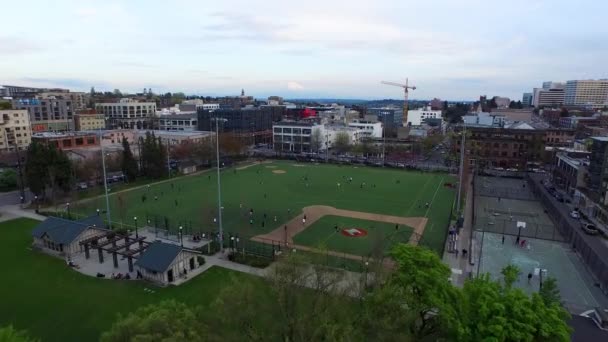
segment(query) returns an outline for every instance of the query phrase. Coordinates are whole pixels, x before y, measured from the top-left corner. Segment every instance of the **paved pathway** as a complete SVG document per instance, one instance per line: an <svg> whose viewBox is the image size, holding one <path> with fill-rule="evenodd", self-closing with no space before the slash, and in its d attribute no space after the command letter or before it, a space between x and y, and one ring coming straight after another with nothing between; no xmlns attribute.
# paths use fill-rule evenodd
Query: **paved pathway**
<svg viewBox="0 0 608 342"><path fill-rule="evenodd" d="M0 222L6 221L22 217L34 219L44 221L47 217L37 214L36 214L34 210L26 209L22 209L20 205L17 204L13 205L6 205L0 207Z"/></svg>
<svg viewBox="0 0 608 342"><path fill-rule="evenodd" d="M459 251L458 254L450 252L449 239L447 239L444 251L443 262L447 264L452 270L452 275L451 277L453 285L462 286L469 275L469 273L473 271L473 266L470 264L469 259L472 255L472 253L468 253L466 258L462 256L462 250L472 251L470 245L473 226L473 212L472 208L473 204L473 188L470 181L466 186L466 198L464 212L464 218L463 227L457 236L457 240L455 244L455 249ZM471 181L474 177L470 177Z"/></svg>

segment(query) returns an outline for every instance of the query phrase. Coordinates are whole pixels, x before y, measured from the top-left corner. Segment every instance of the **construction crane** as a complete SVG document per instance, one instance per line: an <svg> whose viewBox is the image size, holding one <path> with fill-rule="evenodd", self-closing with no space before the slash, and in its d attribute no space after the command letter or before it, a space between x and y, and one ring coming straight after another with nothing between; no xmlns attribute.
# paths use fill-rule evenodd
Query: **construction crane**
<svg viewBox="0 0 608 342"><path fill-rule="evenodd" d="M404 96L403 117L403 125L405 128L408 124L408 94L410 89L415 91L416 87L414 86L410 86L407 78L406 77L406 82L407 83L403 84L392 82L383 81L380 83L387 85L395 86L400 87L404 89Z"/></svg>

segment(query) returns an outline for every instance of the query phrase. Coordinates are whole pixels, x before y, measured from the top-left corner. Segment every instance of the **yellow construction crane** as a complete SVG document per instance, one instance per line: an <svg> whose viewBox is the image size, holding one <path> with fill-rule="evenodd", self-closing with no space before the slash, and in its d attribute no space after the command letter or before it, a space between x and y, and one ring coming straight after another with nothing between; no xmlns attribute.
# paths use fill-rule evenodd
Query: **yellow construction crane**
<svg viewBox="0 0 608 342"><path fill-rule="evenodd" d="M408 82L408 79L406 77L406 82L407 83L403 84L392 82L383 81L380 83L387 85L395 86L400 87L404 89L404 96L403 117L403 125L405 128L408 124L408 94L410 89L415 91L416 87L414 86L410 86Z"/></svg>

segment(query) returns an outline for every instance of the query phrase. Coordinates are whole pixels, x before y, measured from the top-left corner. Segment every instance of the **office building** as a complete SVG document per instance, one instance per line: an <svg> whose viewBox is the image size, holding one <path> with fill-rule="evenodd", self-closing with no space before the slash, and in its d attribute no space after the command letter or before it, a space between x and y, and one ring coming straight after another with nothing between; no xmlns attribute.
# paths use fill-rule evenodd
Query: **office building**
<svg viewBox="0 0 608 342"><path fill-rule="evenodd" d="M422 124L426 119L434 119L442 117L442 112L439 110L432 110L429 108L420 108L422 109L408 110L408 116L407 114L408 125L414 126L418 126Z"/></svg>
<svg viewBox="0 0 608 342"><path fill-rule="evenodd" d="M564 104L565 92L564 88L553 88L549 89L541 88L534 88L533 97L533 105L535 108L546 107L560 107Z"/></svg>
<svg viewBox="0 0 608 342"><path fill-rule="evenodd" d="M594 109L601 109L608 106L608 79L603 79L601 80L572 80L566 82L565 93L565 105L570 106L588 107Z"/></svg>
<svg viewBox="0 0 608 342"><path fill-rule="evenodd" d="M546 81L542 83L542 88L545 89L564 89L565 87L565 83L561 82Z"/></svg>
<svg viewBox="0 0 608 342"><path fill-rule="evenodd" d="M525 93L523 93L522 100L522 105L525 107L532 107L533 93L527 92Z"/></svg>
<svg viewBox="0 0 608 342"><path fill-rule="evenodd" d="M201 131L153 131L139 130L133 132L134 136L133 139L138 142L141 137L145 139L147 132L150 132L166 146L169 145L178 145L186 142L195 144L205 142L211 142L215 136L215 132Z"/></svg>
<svg viewBox="0 0 608 342"><path fill-rule="evenodd" d="M272 113L271 111L253 107L248 107L240 109L221 109L212 111L200 109L198 111L198 131L215 131L216 127L215 118L219 118L219 131L223 133L231 133L242 141L249 144L270 143L272 139Z"/></svg>
<svg viewBox="0 0 608 342"><path fill-rule="evenodd" d="M560 128L575 129L580 129L586 126L597 126L601 124L600 116L583 117L581 116L570 116L566 117L560 117L559 124Z"/></svg>
<svg viewBox="0 0 608 342"><path fill-rule="evenodd" d="M197 130L198 126L198 117L196 113L192 114L184 114L164 115L159 117L159 129L167 131L192 131Z"/></svg>
<svg viewBox="0 0 608 342"><path fill-rule="evenodd" d="M361 138L368 138L372 139L375 138L383 138L383 128L381 122L374 122L363 120L355 120L352 122L348 123L348 127L359 129L361 132Z"/></svg>
<svg viewBox="0 0 608 342"><path fill-rule="evenodd" d="M31 132L29 116L28 112L25 110L0 110L0 151L5 151L26 150L31 141Z"/></svg>
<svg viewBox="0 0 608 342"><path fill-rule="evenodd" d="M76 131L81 131L94 130L105 129L105 118L103 114L97 113L95 109L86 109L82 110L77 110L74 116L74 126Z"/></svg>
<svg viewBox="0 0 608 342"><path fill-rule="evenodd" d="M366 112L370 115L376 115L378 120L383 123L385 129L393 129L402 126L402 121L403 117L401 108L385 107L381 108L368 108Z"/></svg>
<svg viewBox="0 0 608 342"><path fill-rule="evenodd" d="M314 152L319 149L324 149L326 144L325 133L324 126L313 122L280 122L273 125L273 144L275 151L286 152ZM318 146L311 145L312 137L314 131L319 131L319 133L314 133L321 137L321 141L317 142Z"/></svg>
<svg viewBox="0 0 608 342"><path fill-rule="evenodd" d="M586 185L586 178L588 177L589 157L590 153L577 151L561 151L556 153L555 158L553 172L553 184L573 195L575 189L587 186Z"/></svg>
<svg viewBox="0 0 608 342"><path fill-rule="evenodd" d="M432 110L442 110L444 106L444 102L440 99L438 98L434 98L434 99L430 101L429 105Z"/></svg>
<svg viewBox="0 0 608 342"><path fill-rule="evenodd" d="M21 98L13 99L12 104L13 109L20 109L27 110L30 118L31 127L33 132L50 131L66 131L73 130L74 126L73 118L74 114L74 108L72 102L69 98L64 98L61 96L55 96L44 99L34 98Z"/></svg>
<svg viewBox="0 0 608 342"><path fill-rule="evenodd" d="M40 93L36 95L36 98L46 100L50 100L54 98L62 98L71 101L72 107L76 110L87 108L88 102L88 94L83 92L73 92L65 90L60 91L45 91Z"/></svg>
<svg viewBox="0 0 608 342"><path fill-rule="evenodd" d="M156 102L139 102L126 98L114 103L97 103L95 106L97 112L102 114L107 118L109 128L132 128L143 129L153 127L153 121L156 111Z"/></svg>
<svg viewBox="0 0 608 342"><path fill-rule="evenodd" d="M268 99L268 105L283 105L283 101L284 101L282 97L278 96L269 96Z"/></svg>

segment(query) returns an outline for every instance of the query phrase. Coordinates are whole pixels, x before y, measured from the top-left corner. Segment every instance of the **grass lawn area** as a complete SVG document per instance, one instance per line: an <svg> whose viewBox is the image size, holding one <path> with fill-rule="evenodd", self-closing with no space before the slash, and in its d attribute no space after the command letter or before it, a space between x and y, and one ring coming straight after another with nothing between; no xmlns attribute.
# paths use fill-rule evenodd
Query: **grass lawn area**
<svg viewBox="0 0 608 342"><path fill-rule="evenodd" d="M189 304L206 306L215 298L215 294L234 281L251 281L263 296L266 288L262 279L245 274L215 267L183 285L178 287L154 288L155 293L144 292L143 288L153 288L150 284L136 281L119 281L89 277L67 268L63 260L30 250L31 230L38 222L27 218L0 223L0 241L4 242L0 252L0 266L4 275L0 284L0 326L13 325L19 329L27 329L31 335L44 341L97 341L100 333L108 329L115 320L117 313L127 313L135 310L140 306L172 298Z"/></svg>
<svg viewBox="0 0 608 342"><path fill-rule="evenodd" d="M262 164L239 170L232 168L224 170L221 177L223 213L223 223L225 231L239 234L243 237L258 235L278 228L300 213L303 207L313 205L327 205L342 209L398 216L424 216L427 212L424 203L433 202L428 214L429 220L421 244L442 252L450 213L455 195L455 190L444 186L446 182L455 183L455 178L446 174L421 172L359 166L322 165L308 164L298 165L291 161L275 161L268 164ZM217 183L215 171L198 175L178 178L172 181L132 190L121 194L123 206L119 205L118 195L114 193L110 196L112 220L134 227L133 217L137 216L140 228L147 219L163 228L166 217L171 230L176 231L178 226L193 227L194 231L210 232L218 229L212 218L217 217ZM72 205L72 212L82 215L93 215L97 208L105 209L105 199L100 197ZM254 225L249 224L249 209L254 209ZM350 177L354 178L352 184L345 180ZM285 171L279 175L272 171ZM361 188L363 181L367 185Z"/></svg>
<svg viewBox="0 0 608 342"><path fill-rule="evenodd" d="M383 222L365 220L339 216L325 216L295 236L293 241L297 244L314 247L322 246L330 250L364 256L370 255L375 248L380 248L387 252L393 244L401 242L407 243L413 230L412 228L404 226L400 226L399 230L395 232L395 224ZM350 228L361 228L367 231L367 235L357 237L347 236L342 233L342 229L347 229ZM334 230L337 225L338 231Z"/></svg>

